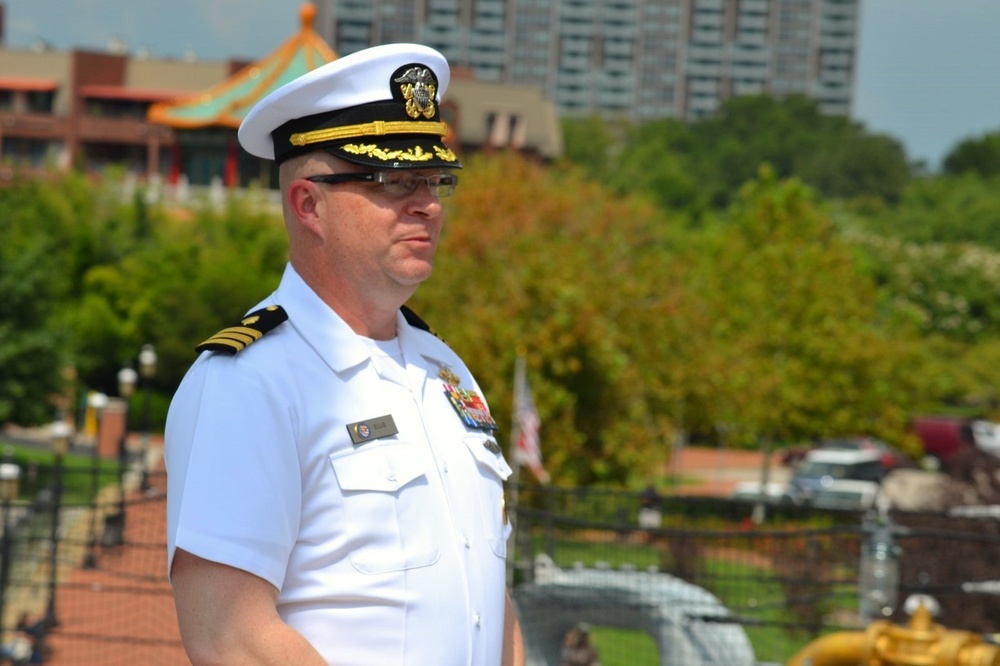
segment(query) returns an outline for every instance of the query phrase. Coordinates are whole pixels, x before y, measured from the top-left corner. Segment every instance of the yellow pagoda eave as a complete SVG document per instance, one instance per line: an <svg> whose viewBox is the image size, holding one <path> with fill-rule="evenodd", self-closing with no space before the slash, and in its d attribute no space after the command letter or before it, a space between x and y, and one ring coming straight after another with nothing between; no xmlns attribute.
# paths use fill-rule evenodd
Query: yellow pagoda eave
<svg viewBox="0 0 1000 666"><path fill-rule="evenodd" d="M262 59L242 69L226 80L201 92L171 101L153 104L146 115L149 122L180 129L193 129L211 127L238 128L244 117L257 102L275 89L324 64L336 59L336 54L313 29L316 11L312 4L308 3L301 8L301 31Z"/></svg>

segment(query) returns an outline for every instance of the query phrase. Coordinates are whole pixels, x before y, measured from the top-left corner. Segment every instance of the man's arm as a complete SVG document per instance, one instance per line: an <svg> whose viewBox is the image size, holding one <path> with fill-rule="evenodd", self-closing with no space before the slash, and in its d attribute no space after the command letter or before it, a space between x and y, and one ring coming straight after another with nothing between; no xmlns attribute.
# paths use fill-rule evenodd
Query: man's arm
<svg viewBox="0 0 1000 666"><path fill-rule="evenodd" d="M521 629L509 593L506 597L502 666L525 666L525 654Z"/></svg>
<svg viewBox="0 0 1000 666"><path fill-rule="evenodd" d="M198 557L181 549L176 549L170 574L182 641L189 658L195 666L204 664L279 665L323 665L327 663L301 635L282 621L276 611L277 590L268 582L250 573Z"/></svg>

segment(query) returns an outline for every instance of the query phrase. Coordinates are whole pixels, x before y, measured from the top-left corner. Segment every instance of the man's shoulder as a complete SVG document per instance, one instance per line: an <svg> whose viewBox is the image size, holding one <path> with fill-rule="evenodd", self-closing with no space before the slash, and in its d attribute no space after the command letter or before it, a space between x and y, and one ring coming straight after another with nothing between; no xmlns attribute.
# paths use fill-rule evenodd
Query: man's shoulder
<svg viewBox="0 0 1000 666"><path fill-rule="evenodd" d="M400 310L405 320L410 326L429 333L443 342L443 338L434 331L427 322L415 313L412 309L405 305L403 305Z"/></svg>
<svg viewBox="0 0 1000 666"><path fill-rule="evenodd" d="M221 330L199 344L196 348L197 353L208 351L231 355L235 355L247 347L278 327L288 319L287 312L279 305L268 305L245 315L232 325Z"/></svg>

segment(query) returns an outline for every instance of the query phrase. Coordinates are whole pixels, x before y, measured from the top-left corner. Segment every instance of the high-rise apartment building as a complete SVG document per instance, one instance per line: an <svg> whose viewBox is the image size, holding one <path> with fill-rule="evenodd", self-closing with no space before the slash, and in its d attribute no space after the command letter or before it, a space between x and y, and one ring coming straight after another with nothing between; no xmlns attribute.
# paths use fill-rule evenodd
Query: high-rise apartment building
<svg viewBox="0 0 1000 666"><path fill-rule="evenodd" d="M319 15L317 27L341 56L378 43L412 40L441 50L454 66L468 67L479 80L539 86L564 115L599 114L626 118L638 122L668 116L692 121L713 113L725 99L735 95L800 93L817 100L824 113L850 115L861 0L317 0Z"/></svg>

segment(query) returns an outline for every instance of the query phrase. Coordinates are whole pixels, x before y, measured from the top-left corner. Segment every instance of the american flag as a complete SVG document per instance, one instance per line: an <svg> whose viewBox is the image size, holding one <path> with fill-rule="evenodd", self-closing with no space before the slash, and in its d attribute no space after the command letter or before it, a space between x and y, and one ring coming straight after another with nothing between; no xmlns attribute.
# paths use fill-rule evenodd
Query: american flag
<svg viewBox="0 0 1000 666"><path fill-rule="evenodd" d="M524 374L519 372L518 384L515 388L515 420L517 431L515 454L515 460L517 464L527 465L540 483L545 484L549 482L550 478L542 463L539 434L540 422L531 392Z"/></svg>

